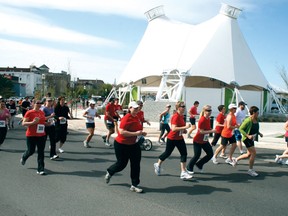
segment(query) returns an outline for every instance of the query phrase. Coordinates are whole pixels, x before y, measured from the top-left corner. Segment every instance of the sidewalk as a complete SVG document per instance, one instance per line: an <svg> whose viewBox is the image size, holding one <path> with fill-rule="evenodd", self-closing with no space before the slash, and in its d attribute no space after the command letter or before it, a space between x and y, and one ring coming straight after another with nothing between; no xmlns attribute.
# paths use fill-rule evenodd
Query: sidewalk
<svg viewBox="0 0 288 216"><path fill-rule="evenodd" d="M256 147L269 149L282 150L286 149L286 144L283 138L277 138L284 134L284 122L274 123L260 122L260 131L264 134L263 138L259 138L259 142L256 142ZM72 120L69 120L68 126L70 130L76 131L82 133L87 133L85 123L85 119L86 118L82 117L83 110L78 110L77 116L78 117ZM159 122L151 122L151 127L144 123L144 131L147 132L147 138L153 142L153 145L157 145L158 137L160 133L159 128ZM95 118L95 135L105 135L107 132L104 122L104 117L105 116L101 115L101 119ZM192 144L192 139L185 139L186 144ZM112 137L116 137L116 134L113 134ZM195 135L195 130L192 135ZM161 145L164 146L166 145Z"/></svg>

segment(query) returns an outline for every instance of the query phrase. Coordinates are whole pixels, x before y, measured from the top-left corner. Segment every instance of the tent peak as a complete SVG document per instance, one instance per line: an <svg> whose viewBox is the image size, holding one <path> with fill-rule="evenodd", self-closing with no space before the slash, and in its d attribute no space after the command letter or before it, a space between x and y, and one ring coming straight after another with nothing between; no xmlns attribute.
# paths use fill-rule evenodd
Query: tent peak
<svg viewBox="0 0 288 216"><path fill-rule="evenodd" d="M148 11L144 13L149 22L152 21L152 20L162 16L165 16L164 7L165 6L162 5L158 6L149 10Z"/></svg>
<svg viewBox="0 0 288 216"><path fill-rule="evenodd" d="M219 13L230 17L236 19L237 19L242 10L233 6L227 5L229 4L222 3L221 9L220 9Z"/></svg>

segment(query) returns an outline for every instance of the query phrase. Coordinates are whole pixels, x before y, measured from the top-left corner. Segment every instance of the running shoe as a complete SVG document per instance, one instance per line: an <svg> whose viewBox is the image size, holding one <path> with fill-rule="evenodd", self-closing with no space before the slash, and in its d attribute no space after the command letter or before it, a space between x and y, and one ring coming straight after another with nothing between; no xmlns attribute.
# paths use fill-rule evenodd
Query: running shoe
<svg viewBox="0 0 288 216"><path fill-rule="evenodd" d="M108 171L107 172L105 176L105 178L107 185L109 183L112 176L110 175Z"/></svg>
<svg viewBox="0 0 288 216"><path fill-rule="evenodd" d="M276 155L275 160L276 163L279 163L280 160L279 155Z"/></svg>
<svg viewBox="0 0 288 216"><path fill-rule="evenodd" d="M105 135L103 136L102 137L103 141L106 142L106 135Z"/></svg>
<svg viewBox="0 0 288 216"><path fill-rule="evenodd" d="M60 153L64 153L64 150L61 148L58 149Z"/></svg>
<svg viewBox="0 0 288 216"><path fill-rule="evenodd" d="M143 191L143 189L137 187L132 185L130 188L130 191L138 193L142 193Z"/></svg>
<svg viewBox="0 0 288 216"><path fill-rule="evenodd" d="M83 141L84 147L87 148L91 148L91 147L87 141L85 141L87 140Z"/></svg>
<svg viewBox="0 0 288 216"><path fill-rule="evenodd" d="M20 161L21 165L23 165L24 166L26 161L21 157Z"/></svg>
<svg viewBox="0 0 288 216"><path fill-rule="evenodd" d="M157 164L159 163L154 163L154 168L155 174L159 176L160 174L161 176L161 167Z"/></svg>
<svg viewBox="0 0 288 216"><path fill-rule="evenodd" d="M258 176L258 172L257 174L254 170L250 169L249 169L247 173L249 173L247 174L253 177L254 177Z"/></svg>
<svg viewBox="0 0 288 216"><path fill-rule="evenodd" d="M60 157L57 155L52 155L54 156L50 157L51 160L54 160Z"/></svg>
<svg viewBox="0 0 288 216"><path fill-rule="evenodd" d="M182 171L180 175L180 179L184 180L188 180L193 178L194 177L187 172L186 171Z"/></svg>
<svg viewBox="0 0 288 216"><path fill-rule="evenodd" d="M40 175L45 175L47 174L43 171L37 171L37 174Z"/></svg>
<svg viewBox="0 0 288 216"><path fill-rule="evenodd" d="M217 165L218 164L220 163L216 160L218 159L213 156L211 160L212 160L213 164Z"/></svg>

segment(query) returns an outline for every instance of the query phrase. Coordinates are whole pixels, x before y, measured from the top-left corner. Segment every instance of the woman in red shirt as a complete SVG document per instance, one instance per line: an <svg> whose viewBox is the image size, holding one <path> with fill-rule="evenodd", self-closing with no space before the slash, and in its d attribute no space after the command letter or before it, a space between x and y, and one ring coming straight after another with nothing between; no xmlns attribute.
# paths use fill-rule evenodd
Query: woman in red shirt
<svg viewBox="0 0 288 216"><path fill-rule="evenodd" d="M233 131L235 128L239 128L239 125L237 124L235 114L237 107L235 104L229 104L228 108L229 110L229 114L228 114L224 123L224 127L221 133L221 145L216 149L214 154L213 161L214 164L218 164L217 160L217 156L223 148L224 150L228 144L231 144L230 152L229 153L229 157L224 161L227 163L235 167L236 161L232 159L232 156L235 150L236 146L236 139L233 133Z"/></svg>
<svg viewBox="0 0 288 216"><path fill-rule="evenodd" d="M213 156L213 151L212 147L209 142L209 134L211 133L215 133L216 131L215 129L211 129L210 122L210 117L212 110L210 105L205 105L202 110L200 114L200 118L198 124L198 130L193 140L194 156L190 161L187 167L187 172L191 174L195 173L193 172L194 164L198 168L200 172L203 172L203 168L204 164L208 162ZM199 159L201 155L201 150L203 149L204 150L206 154L203 158Z"/></svg>
<svg viewBox="0 0 288 216"><path fill-rule="evenodd" d="M37 146L38 157L37 158L38 163L37 174L44 175L45 175L44 168L44 159L45 139L46 141L45 132L45 124L51 124L45 122L45 116L44 112L40 109L42 104L40 100L37 100L35 104L33 109L26 112L23 119L22 125L27 127L26 134L27 142L26 140L27 148L27 149L22 156L20 160L21 164L25 165L26 160L32 155L34 154L36 146Z"/></svg>
<svg viewBox="0 0 288 216"><path fill-rule="evenodd" d="M167 140L165 152L160 155L157 163L154 163L155 174L160 176L161 172L161 166L165 159L166 159L170 156L176 146L181 156L180 159L181 170L180 179L185 180L191 179L193 176L187 173L186 168L187 154L187 150L185 141L183 137L183 134L187 133L187 129L191 126L190 124L186 124L184 120L185 104L184 102L180 101L179 100L176 104L176 111L173 115L171 119L171 129L167 136Z"/></svg>
<svg viewBox="0 0 288 216"><path fill-rule="evenodd" d="M141 122L138 117L137 114L139 110L139 106L135 101L129 102L129 113L124 116L121 120L118 132L118 136L115 138L114 143L115 154L117 159L117 161L107 169L107 172L105 178L107 184L110 180L114 174L123 170L127 165L130 159L131 172L130 177L131 175L131 180L132 184L130 190L134 192L141 193L143 190L137 186L140 182L140 169L141 153L141 149L138 140L141 136L146 136L147 133L143 131L143 128Z"/></svg>

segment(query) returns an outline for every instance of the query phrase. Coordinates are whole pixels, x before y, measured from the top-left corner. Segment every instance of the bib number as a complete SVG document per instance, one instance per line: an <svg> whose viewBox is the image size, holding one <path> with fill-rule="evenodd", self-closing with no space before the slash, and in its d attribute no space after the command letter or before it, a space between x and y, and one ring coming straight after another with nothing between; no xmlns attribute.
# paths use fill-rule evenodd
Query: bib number
<svg viewBox="0 0 288 216"><path fill-rule="evenodd" d="M38 124L37 127L36 133L44 133L45 129L45 125L43 124Z"/></svg>
<svg viewBox="0 0 288 216"><path fill-rule="evenodd" d="M209 134L204 134L203 141L207 142L209 139Z"/></svg>
<svg viewBox="0 0 288 216"><path fill-rule="evenodd" d="M66 124L67 121L66 118L64 118L60 120L60 124Z"/></svg>
<svg viewBox="0 0 288 216"><path fill-rule="evenodd" d="M4 120L0 120L0 127L6 127L6 125Z"/></svg>

